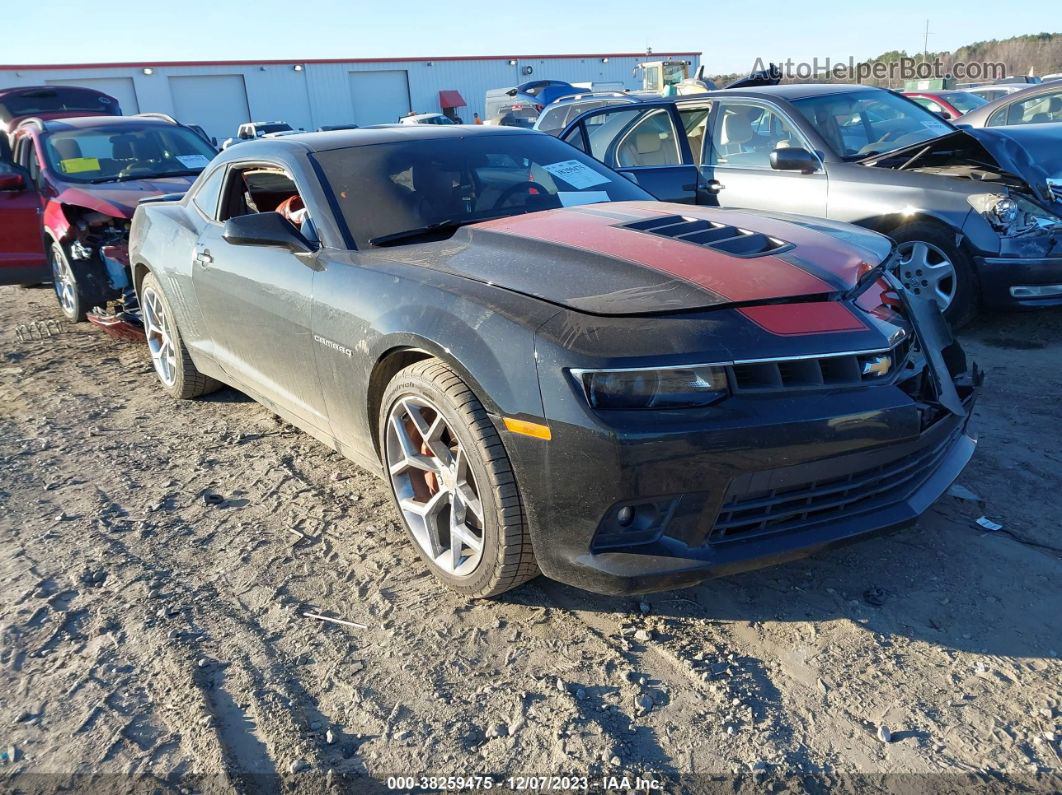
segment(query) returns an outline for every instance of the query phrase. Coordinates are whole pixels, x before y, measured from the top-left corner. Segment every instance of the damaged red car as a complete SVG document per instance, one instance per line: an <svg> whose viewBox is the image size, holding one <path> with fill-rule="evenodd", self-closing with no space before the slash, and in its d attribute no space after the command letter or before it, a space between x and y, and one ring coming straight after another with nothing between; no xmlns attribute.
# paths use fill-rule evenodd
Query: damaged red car
<svg viewBox="0 0 1062 795"><path fill-rule="evenodd" d="M61 311L73 323L87 318L118 336L142 337L139 310L129 276L127 248L130 219L139 201L160 196L183 193L217 152L199 134L160 113L127 117L98 116L47 120L38 118L24 119L14 131L13 162L0 181L0 221L9 250L19 249L0 273L0 282L17 284L52 279Z"/></svg>

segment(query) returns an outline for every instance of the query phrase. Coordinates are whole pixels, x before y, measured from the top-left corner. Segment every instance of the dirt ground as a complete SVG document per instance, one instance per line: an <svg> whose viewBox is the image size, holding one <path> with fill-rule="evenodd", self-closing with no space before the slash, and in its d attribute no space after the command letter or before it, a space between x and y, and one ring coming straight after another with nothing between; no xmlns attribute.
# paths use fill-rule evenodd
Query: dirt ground
<svg viewBox="0 0 1062 795"><path fill-rule="evenodd" d="M669 780L669 791L767 786L800 790L799 781L871 790L949 789L965 778L1044 791L1059 789L1062 706L1062 312L1001 316L981 322L962 335L968 351L988 372L975 420L981 445L959 482L969 493L945 497L913 528L794 563L639 600L600 597L540 578L496 600L468 603L435 585L404 536L383 483L232 390L180 404L160 393L143 347L111 340L86 324L19 340L17 326L59 317L47 289L0 288L0 753L0 787L28 791L75 787L160 790L379 791L394 777L498 775L498 788L536 783L502 780L510 774L587 776L592 789L608 774ZM307 612L363 624L361 629L306 617ZM984 514L1005 527L992 533L974 524Z"/></svg>

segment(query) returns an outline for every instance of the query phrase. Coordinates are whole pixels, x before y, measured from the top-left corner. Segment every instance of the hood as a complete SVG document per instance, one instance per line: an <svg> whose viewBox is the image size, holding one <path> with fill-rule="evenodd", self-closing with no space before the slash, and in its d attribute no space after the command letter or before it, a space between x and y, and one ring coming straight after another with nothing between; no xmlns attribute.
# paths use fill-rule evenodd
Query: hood
<svg viewBox="0 0 1062 795"><path fill-rule="evenodd" d="M870 165L918 154L917 158L904 164L903 168L910 168L936 154L953 151L959 148L967 148L972 162L983 164L986 157L1000 169L1003 174L1023 184L1033 195L1048 203L1055 202L1047 180L1062 177L1062 125L1035 125L1054 129L1047 130L1027 129L1020 126L1001 128L962 128L928 142L923 142L889 152L884 155L875 155L860 162Z"/></svg>
<svg viewBox="0 0 1062 795"><path fill-rule="evenodd" d="M56 198L56 202L87 208L116 218L131 219L137 205L142 199L165 194L184 193L195 180L196 176L182 176L108 183L75 185L68 183Z"/></svg>
<svg viewBox="0 0 1062 795"><path fill-rule="evenodd" d="M650 314L725 306L781 302L836 295L853 286L864 272L888 257L892 244L881 235L846 225L793 216L780 220L738 211L654 202L621 202L550 210L485 222L461 228L450 240L384 249L379 256L444 271L494 285L583 312L604 315Z"/></svg>

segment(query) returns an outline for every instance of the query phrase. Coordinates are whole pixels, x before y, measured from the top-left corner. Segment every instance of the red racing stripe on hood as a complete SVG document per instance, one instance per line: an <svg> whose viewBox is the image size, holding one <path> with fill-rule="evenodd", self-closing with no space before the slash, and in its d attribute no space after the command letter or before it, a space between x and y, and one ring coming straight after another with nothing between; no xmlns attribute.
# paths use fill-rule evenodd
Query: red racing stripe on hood
<svg viewBox="0 0 1062 795"><path fill-rule="evenodd" d="M829 301L743 307L737 311L761 328L773 334L786 336L824 333L861 331L866 329L866 325L842 303Z"/></svg>
<svg viewBox="0 0 1062 795"><path fill-rule="evenodd" d="M795 265L775 256L768 255L751 258L739 258L713 249L626 228L603 213L572 209L554 210L484 222L476 225L475 229L545 241L615 258L660 272L691 283L733 302L755 301L834 292L833 286ZM656 213L639 207L647 218ZM635 209L625 204L624 210Z"/></svg>

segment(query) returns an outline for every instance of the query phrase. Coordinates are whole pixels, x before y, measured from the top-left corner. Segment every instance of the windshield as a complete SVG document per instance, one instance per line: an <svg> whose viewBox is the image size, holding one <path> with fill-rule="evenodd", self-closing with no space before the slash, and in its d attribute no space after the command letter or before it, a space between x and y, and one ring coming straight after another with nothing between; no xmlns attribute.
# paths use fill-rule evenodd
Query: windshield
<svg viewBox="0 0 1062 795"><path fill-rule="evenodd" d="M256 132L261 135L271 133L290 131L294 128L286 123L270 123L268 124L259 124L255 125Z"/></svg>
<svg viewBox="0 0 1062 795"><path fill-rule="evenodd" d="M126 124L119 127L74 129L51 132L44 137L44 148L49 167L66 181L90 183L198 174L215 155L214 149L202 138L190 129L166 124L152 124L141 127Z"/></svg>
<svg viewBox="0 0 1062 795"><path fill-rule="evenodd" d="M0 100L0 118L7 121L13 118L46 113L82 111L87 113L103 115L120 115L121 111L117 101L110 97L93 91L61 88L44 88L34 91L9 95Z"/></svg>
<svg viewBox="0 0 1062 795"><path fill-rule="evenodd" d="M444 222L460 224L554 208L599 202L653 199L646 191L565 143L542 133L520 134L479 134L456 138L425 138L319 152L315 156L321 165L347 227L359 248L366 248L370 241Z"/></svg>
<svg viewBox="0 0 1062 795"><path fill-rule="evenodd" d="M809 97L792 102L837 155L848 160L854 160L890 151L933 139L952 132L955 128L912 101L882 89L867 90Z"/></svg>
<svg viewBox="0 0 1062 795"><path fill-rule="evenodd" d="M940 96L962 113L966 113L979 107L985 105L988 101L982 97L963 91L955 91L951 92L944 92Z"/></svg>

